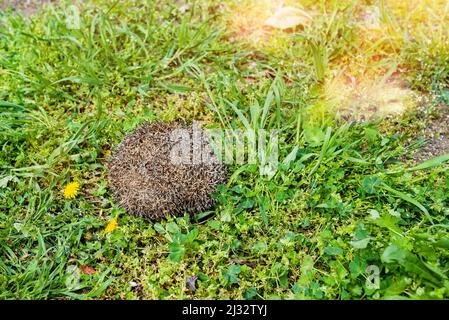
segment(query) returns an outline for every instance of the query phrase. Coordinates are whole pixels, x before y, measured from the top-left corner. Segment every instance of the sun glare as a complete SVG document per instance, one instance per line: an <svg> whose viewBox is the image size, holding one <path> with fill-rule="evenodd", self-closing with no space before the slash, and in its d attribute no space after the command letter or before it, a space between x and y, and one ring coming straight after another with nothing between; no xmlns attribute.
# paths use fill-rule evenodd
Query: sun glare
<svg viewBox="0 0 449 320"><path fill-rule="evenodd" d="M357 78L346 75L341 75L327 81L324 90L327 104L344 118L354 120L373 120L386 117L392 115L401 115L408 109L413 107L415 103L415 95L410 89L406 88L405 84L398 80L391 78L385 79L379 76L375 77Z"/></svg>

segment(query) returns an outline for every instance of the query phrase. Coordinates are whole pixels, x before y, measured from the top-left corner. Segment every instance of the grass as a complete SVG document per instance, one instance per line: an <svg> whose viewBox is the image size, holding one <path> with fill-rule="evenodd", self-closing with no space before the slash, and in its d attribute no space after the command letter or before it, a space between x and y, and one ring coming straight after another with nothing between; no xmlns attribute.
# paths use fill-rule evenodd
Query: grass
<svg viewBox="0 0 449 320"><path fill-rule="evenodd" d="M423 121L413 112L400 117L372 122L346 122L334 115L341 106L328 96L327 84L339 76L376 81L397 74L418 95L430 96L430 100L447 107L449 58L447 22L449 10L444 1L335 1L301 1L305 9L315 12L313 24L292 32L258 30L253 40L251 27L241 38L233 13L265 12L262 2L198 1L187 9L165 1L82 1L80 29L68 29L65 18L69 3L48 7L27 19L11 10L0 14L0 299L89 299L93 298L154 299L221 298L240 299L424 299L449 297L449 174L446 155L415 166L409 156L420 144L408 144L407 139L416 139L416 126ZM200 120L205 127L278 130L280 168L272 179L260 175L257 163L231 166L232 177L217 195L219 203L215 210L192 217L171 218L155 223L130 216L117 207L107 186L105 168L112 151L124 136L143 121L172 120ZM360 17L369 3L378 4L382 26L377 30L360 29ZM80 192L74 199L64 199L63 190L69 182L79 182ZM368 266L379 268L380 287L366 285L372 274ZM186 280L197 275L195 294L186 290ZM119 226L110 232L103 232L111 219L117 219ZM258 10L239 9L258 5Z"/></svg>

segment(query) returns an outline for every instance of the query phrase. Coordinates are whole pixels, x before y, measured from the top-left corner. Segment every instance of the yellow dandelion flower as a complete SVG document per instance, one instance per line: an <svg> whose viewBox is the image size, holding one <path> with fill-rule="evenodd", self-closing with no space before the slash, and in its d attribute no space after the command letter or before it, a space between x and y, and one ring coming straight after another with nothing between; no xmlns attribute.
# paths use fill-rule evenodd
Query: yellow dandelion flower
<svg viewBox="0 0 449 320"><path fill-rule="evenodd" d="M67 184L64 190L64 196L66 199L75 198L78 193L78 191L80 186L78 182L72 182Z"/></svg>
<svg viewBox="0 0 449 320"><path fill-rule="evenodd" d="M118 226L117 218L114 218L110 220L110 221L104 230L104 234L109 233L115 230Z"/></svg>

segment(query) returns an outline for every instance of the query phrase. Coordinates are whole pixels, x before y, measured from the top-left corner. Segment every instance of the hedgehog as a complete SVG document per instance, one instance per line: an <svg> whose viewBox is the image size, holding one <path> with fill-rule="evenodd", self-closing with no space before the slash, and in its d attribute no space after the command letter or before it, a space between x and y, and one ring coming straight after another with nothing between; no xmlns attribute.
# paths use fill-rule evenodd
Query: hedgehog
<svg viewBox="0 0 449 320"><path fill-rule="evenodd" d="M188 126L177 123L158 122L154 123L146 122L125 137L121 144L117 147L108 164L108 179L109 185L119 206L125 209L129 214L155 220L159 220L170 215L180 216L186 213L192 215L212 209L216 204L216 199L211 195L218 190L218 186L226 183L228 176L228 169L214 153L207 136L198 124Z"/></svg>

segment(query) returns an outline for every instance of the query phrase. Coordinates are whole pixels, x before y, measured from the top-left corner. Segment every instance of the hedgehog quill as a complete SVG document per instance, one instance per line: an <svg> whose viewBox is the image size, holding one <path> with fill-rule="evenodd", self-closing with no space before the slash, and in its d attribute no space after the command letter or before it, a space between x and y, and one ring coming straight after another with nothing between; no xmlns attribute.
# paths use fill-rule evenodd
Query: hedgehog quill
<svg viewBox="0 0 449 320"><path fill-rule="evenodd" d="M153 220L158 220L169 215L181 216L185 213L194 214L212 209L217 202L212 198L212 193L217 190L218 186L226 183L228 176L227 168L214 154L206 136L197 124L189 127L173 123L160 122L151 124L146 122L124 138L123 142L116 149L108 164L108 181L117 202L122 207L130 214L147 218ZM175 151L181 151L183 155L182 161L174 156ZM183 140L184 144L180 144L180 137L185 138L186 134L189 139ZM199 158L203 161L191 161ZM196 136L196 140L190 138Z"/></svg>

